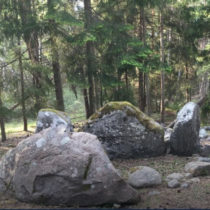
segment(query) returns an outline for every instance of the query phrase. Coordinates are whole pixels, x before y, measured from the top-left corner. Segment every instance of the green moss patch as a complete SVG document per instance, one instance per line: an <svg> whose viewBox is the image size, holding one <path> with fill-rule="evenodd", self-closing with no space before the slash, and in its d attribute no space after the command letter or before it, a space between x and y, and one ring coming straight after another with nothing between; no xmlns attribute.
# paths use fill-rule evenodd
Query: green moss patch
<svg viewBox="0 0 210 210"><path fill-rule="evenodd" d="M136 107L130 103L125 101L121 102L110 102L105 105L101 108L88 119L92 121L101 118L105 115L109 114L114 111L119 110L126 112L127 115L130 116L136 117L139 121L142 124L148 129L162 134L163 135L164 135L164 131L163 127L156 122L151 118L145 114Z"/></svg>

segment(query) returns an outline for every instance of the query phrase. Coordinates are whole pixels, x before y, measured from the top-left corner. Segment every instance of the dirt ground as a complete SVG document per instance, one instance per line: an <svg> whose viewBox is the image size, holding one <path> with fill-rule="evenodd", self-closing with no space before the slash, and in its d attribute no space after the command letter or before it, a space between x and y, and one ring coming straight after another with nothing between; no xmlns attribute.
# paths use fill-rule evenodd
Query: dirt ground
<svg viewBox="0 0 210 210"><path fill-rule="evenodd" d="M171 189L167 188L167 185L164 179L168 174L175 172L184 172L184 165L188 162L192 161L196 157L179 157L171 155L167 155L161 157L145 159L127 160L116 160L112 162L121 174L123 178L127 179L127 171L132 167L141 165L142 166L149 166L157 170L162 174L163 178L163 182L160 186L152 188L146 188L138 190L141 198L141 200L138 204L130 206L120 206L120 208L142 208L146 209L162 208L166 209L171 208L210 208L210 176L200 177L200 183L195 183L191 184L188 188L180 189L182 188ZM0 199L0 208L19 209L42 208L65 208L61 206L54 207L34 204L29 204L20 202L15 199L1 194ZM0 157L10 149L14 147L24 138L32 134L29 133L22 133L13 137L9 138L7 142L0 144ZM152 191L155 195L151 195ZM108 208L112 208L111 206ZM117 208L115 206L113 208Z"/></svg>

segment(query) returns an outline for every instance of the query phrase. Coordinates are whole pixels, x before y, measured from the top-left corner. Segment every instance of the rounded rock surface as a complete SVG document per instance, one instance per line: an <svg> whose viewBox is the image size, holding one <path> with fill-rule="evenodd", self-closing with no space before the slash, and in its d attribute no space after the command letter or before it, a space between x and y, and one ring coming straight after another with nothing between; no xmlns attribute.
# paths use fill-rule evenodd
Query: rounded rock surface
<svg viewBox="0 0 210 210"><path fill-rule="evenodd" d="M150 187L154 186L159 185L161 184L162 180L160 173L155 170L155 169L145 166L141 166L133 168L132 167L131 171L135 171L129 175L128 182L132 187L137 188L146 187Z"/></svg>
<svg viewBox="0 0 210 210"><path fill-rule="evenodd" d="M13 194L19 200L27 202L42 203L48 205L83 206L95 206L105 204L138 202L139 194L130 186L117 174L116 170L108 158L96 136L86 133L73 133L67 132L65 126L61 126L54 128L49 128L26 139L19 143L17 147L7 152L2 158L0 164L0 186L2 180L6 186L10 187L6 189Z"/></svg>

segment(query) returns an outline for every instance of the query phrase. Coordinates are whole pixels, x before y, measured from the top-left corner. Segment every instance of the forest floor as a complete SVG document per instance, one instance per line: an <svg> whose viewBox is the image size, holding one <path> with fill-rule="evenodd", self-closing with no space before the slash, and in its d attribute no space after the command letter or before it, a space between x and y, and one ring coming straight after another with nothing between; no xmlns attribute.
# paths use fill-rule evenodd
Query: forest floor
<svg viewBox="0 0 210 210"><path fill-rule="evenodd" d="M139 189L139 192L141 197L141 201L137 205L127 206L120 206L123 208L167 208L210 208L210 176L205 177L200 177L200 183L194 183L187 188L183 189L179 188L173 189L169 189L165 180L159 187ZM196 157L179 157L171 155L169 155L154 158L130 160L116 160L112 162L126 180L128 169L135 166L148 166L153 168L159 171L163 175L163 180L169 174L175 172L184 172L184 165L188 162L192 161ZM29 204L17 201L16 199L6 196L0 196L0 208L14 208L18 209L29 208L63 208L58 206L56 207L48 207L41 205L33 204ZM23 139L27 137L33 133L29 132L30 133L23 132L18 132L17 134L13 133L5 143L1 143L0 148L0 157L10 149L14 147ZM155 195L151 195L151 192L155 192ZM112 206L108 206L109 208Z"/></svg>

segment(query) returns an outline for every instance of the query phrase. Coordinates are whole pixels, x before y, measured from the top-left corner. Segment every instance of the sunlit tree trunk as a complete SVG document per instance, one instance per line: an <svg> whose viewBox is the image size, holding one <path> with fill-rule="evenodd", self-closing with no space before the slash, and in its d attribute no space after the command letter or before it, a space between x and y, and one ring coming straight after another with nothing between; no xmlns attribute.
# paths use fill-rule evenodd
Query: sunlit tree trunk
<svg viewBox="0 0 210 210"><path fill-rule="evenodd" d="M3 110L2 97L2 85L3 87L2 80L2 75L0 75L0 122L1 132L1 136L2 142L6 141L6 133L5 129L4 116Z"/></svg>
<svg viewBox="0 0 210 210"><path fill-rule="evenodd" d="M20 38L18 41L19 52L18 52L19 68L20 73L21 85L21 100L22 110L22 114L24 126L24 131L27 131L28 130L27 125L26 109L25 104L25 91L24 76L22 61L22 56L21 47Z"/></svg>
<svg viewBox="0 0 210 210"><path fill-rule="evenodd" d="M160 110L161 118L161 122L164 123L165 119L165 74L163 70L161 70L161 95ZM164 50L163 32L163 18L162 11L160 11L160 61L162 64L163 65L165 61Z"/></svg>

